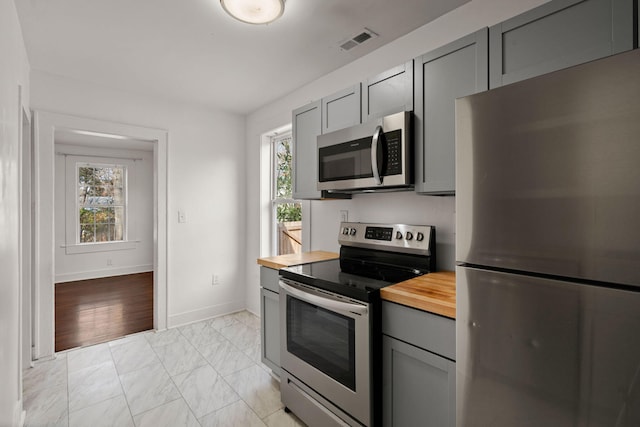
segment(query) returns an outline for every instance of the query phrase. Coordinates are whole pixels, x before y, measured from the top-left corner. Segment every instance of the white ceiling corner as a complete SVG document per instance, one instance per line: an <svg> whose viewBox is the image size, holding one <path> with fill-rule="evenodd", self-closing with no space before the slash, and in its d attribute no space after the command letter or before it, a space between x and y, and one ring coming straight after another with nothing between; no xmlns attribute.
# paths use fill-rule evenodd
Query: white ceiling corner
<svg viewBox="0 0 640 427"><path fill-rule="evenodd" d="M117 89L198 104L241 114L246 114L404 35L470 0L287 0L284 15L273 24L256 26L242 23L231 18L222 9L218 0L111 0L107 1L67 0L15 0L32 69L63 76ZM338 46L363 28L368 28L380 36L346 52Z"/></svg>

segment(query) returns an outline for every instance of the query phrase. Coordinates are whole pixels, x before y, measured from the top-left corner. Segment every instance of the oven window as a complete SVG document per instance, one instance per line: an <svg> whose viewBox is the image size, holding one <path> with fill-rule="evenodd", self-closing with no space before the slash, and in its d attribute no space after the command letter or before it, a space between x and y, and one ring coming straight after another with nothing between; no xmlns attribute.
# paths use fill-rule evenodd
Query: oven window
<svg viewBox="0 0 640 427"><path fill-rule="evenodd" d="M287 348L288 352L303 360L355 392L355 321L350 318L289 296L287 296Z"/></svg>

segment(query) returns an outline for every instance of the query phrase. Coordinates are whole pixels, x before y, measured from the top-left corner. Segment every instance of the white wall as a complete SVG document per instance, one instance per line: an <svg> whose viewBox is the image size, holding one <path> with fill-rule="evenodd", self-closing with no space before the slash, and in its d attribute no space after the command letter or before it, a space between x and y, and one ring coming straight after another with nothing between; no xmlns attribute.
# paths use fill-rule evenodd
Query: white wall
<svg viewBox="0 0 640 427"><path fill-rule="evenodd" d="M248 168L247 185L247 257L246 261L247 293L247 307L251 310L259 311L259 270L255 261L257 257L271 255L262 252L259 239L261 204L259 194L260 170L259 147L261 134L291 122L291 111L307 103L321 98L371 76L460 38L481 28L493 25L548 1L546 0L472 0L472 1L401 38L327 75L256 111L247 117L246 139ZM339 210L349 209L349 219L356 221L379 221L430 224L436 226L438 268L451 270L454 266L454 238L455 228L454 213L455 197L433 197L404 193L359 195L348 201L315 201L311 203L311 249L337 250L337 235L339 224Z"/></svg>
<svg viewBox="0 0 640 427"><path fill-rule="evenodd" d="M338 238L340 215L340 210L348 210L349 221L364 222L415 224L433 225L436 229L436 261L438 270L454 270L454 258L455 226L454 215L455 197L427 196L419 196L412 192L395 192L393 193L361 194L356 195L350 200L339 200L313 201L311 209L311 221L312 249L319 249L335 251L339 251Z"/></svg>
<svg viewBox="0 0 640 427"><path fill-rule="evenodd" d="M20 212L20 118L19 85L23 88L23 105L28 108L29 84L29 66L14 1L9 0L0 0L0 52L2 56L0 63L0 236L0 335L0 426L19 426L22 409L20 350L20 262L19 258L20 248L19 234L20 226L19 216Z"/></svg>
<svg viewBox="0 0 640 427"><path fill-rule="evenodd" d="M143 272L153 270L153 151L148 151L112 149L92 147L72 146L56 143L56 153L91 156L109 156L115 158L136 159L133 170L129 170L128 179L129 185L127 198L129 206L127 221L130 225L130 239L136 242L134 247L122 250L110 250L97 252L75 253L66 253L66 226L67 216L71 215L75 220L75 209L68 213L66 173L67 174L66 155L56 154L55 164L55 283Z"/></svg>
<svg viewBox="0 0 640 427"><path fill-rule="evenodd" d="M186 105L96 86L34 70L31 76L31 100L32 108L97 119L167 130L169 135L168 164L168 256L167 277L168 323L169 327L241 309L245 304L245 240L237 237L244 235L246 200L244 196L246 170L244 136L245 122L243 117L193 105ZM221 284L213 287L210 282L213 273L219 275ZM178 223L178 209L186 213L187 223Z"/></svg>

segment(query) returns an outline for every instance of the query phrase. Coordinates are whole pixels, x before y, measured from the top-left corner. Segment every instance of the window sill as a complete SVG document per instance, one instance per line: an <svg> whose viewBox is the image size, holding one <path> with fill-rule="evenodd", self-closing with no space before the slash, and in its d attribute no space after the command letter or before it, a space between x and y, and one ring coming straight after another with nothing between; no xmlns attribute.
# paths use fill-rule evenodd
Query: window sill
<svg viewBox="0 0 640 427"><path fill-rule="evenodd" d="M66 254L72 254L91 253L111 251L128 250L135 249L137 245L138 241L127 241L123 242L108 242L96 243L80 244L62 245L65 249Z"/></svg>

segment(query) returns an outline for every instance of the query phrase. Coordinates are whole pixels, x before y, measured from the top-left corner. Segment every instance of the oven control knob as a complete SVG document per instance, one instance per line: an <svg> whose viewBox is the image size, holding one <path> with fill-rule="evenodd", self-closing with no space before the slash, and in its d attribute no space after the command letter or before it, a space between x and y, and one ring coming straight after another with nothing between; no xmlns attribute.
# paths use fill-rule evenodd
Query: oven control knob
<svg viewBox="0 0 640 427"><path fill-rule="evenodd" d="M396 239L402 239L403 235L402 236L402 232L398 231L396 233Z"/></svg>
<svg viewBox="0 0 640 427"><path fill-rule="evenodd" d="M417 241L422 241L424 240L424 236L423 233L419 232L418 231L416 238Z"/></svg>
<svg viewBox="0 0 640 427"><path fill-rule="evenodd" d="M348 227L344 227L342 231L343 236L344 235L348 235L349 233L349 229Z"/></svg>
<svg viewBox="0 0 640 427"><path fill-rule="evenodd" d="M352 237L353 236L356 234L356 230L355 228L351 228L349 231L349 233Z"/></svg>
<svg viewBox="0 0 640 427"><path fill-rule="evenodd" d="M412 240L413 238L413 234L411 232L407 232L406 235L406 240Z"/></svg>

